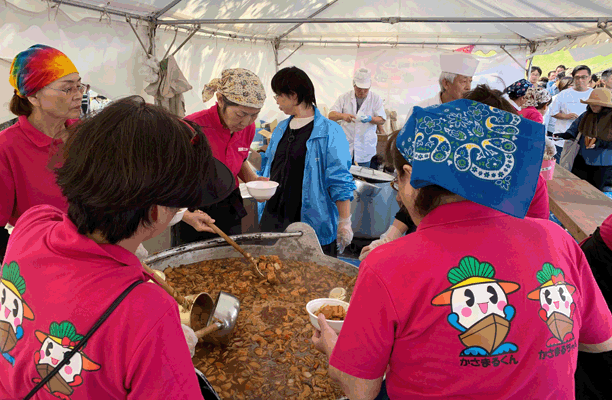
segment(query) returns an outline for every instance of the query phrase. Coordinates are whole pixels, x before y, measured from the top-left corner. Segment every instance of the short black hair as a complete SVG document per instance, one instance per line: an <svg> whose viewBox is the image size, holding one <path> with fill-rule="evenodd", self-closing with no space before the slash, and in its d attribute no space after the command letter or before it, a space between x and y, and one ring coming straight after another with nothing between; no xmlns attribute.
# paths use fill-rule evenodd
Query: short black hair
<svg viewBox="0 0 612 400"><path fill-rule="evenodd" d="M566 66L562 65L558 65L556 68L556 69L561 68L563 68L565 71L567 69Z"/></svg>
<svg viewBox="0 0 612 400"><path fill-rule="evenodd" d="M214 163L208 142L197 125L183 120L161 107L146 103L141 96L133 96L113 102L97 113L71 126L64 150L65 163L56 171L57 182L69 204L68 215L80 234L91 234L98 231L110 244L132 237L141 224L146 225L150 223L149 214L152 207L158 205L170 208L199 207L202 203L204 180Z"/></svg>
<svg viewBox="0 0 612 400"><path fill-rule="evenodd" d="M534 70L538 71L539 75L542 76L542 69L540 67L536 66L532 66L530 70L530 74Z"/></svg>
<svg viewBox="0 0 612 400"><path fill-rule="evenodd" d="M277 72L272 79L271 85L273 91L277 96L282 94L287 95L296 94L298 103L299 104L305 103L307 106L316 107L316 101L314 85L306 73L302 70L296 67L286 67Z"/></svg>
<svg viewBox="0 0 612 400"><path fill-rule="evenodd" d="M579 65L572 70L572 77L575 77L576 73L580 71L585 70L587 71L588 75L591 75L591 70L588 66L584 65Z"/></svg>
<svg viewBox="0 0 612 400"><path fill-rule="evenodd" d="M555 71L550 71L547 76L550 77L551 74L556 73L556 69Z"/></svg>
<svg viewBox="0 0 612 400"><path fill-rule="evenodd" d="M596 82L600 81L599 80L599 78L596 74L592 74L591 79L591 81Z"/></svg>

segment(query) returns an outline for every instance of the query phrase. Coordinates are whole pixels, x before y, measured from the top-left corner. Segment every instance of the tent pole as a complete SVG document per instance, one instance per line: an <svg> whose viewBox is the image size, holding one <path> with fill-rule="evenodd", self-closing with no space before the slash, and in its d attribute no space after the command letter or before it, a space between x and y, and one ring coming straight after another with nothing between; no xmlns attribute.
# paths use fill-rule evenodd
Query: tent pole
<svg viewBox="0 0 612 400"><path fill-rule="evenodd" d="M510 57L515 61L515 63L521 67L521 69L524 69L524 66L519 63L514 56L513 56L505 49L505 45L503 45L499 47Z"/></svg>
<svg viewBox="0 0 612 400"><path fill-rule="evenodd" d="M302 44L301 44L292 52L284 59L279 63L278 64L279 67L281 65L286 61L296 52L304 45Z"/></svg>
<svg viewBox="0 0 612 400"><path fill-rule="evenodd" d="M146 47L141 39L131 21L130 17L126 17L126 21L129 25L133 31L144 52L148 55L149 54Z"/></svg>
<svg viewBox="0 0 612 400"><path fill-rule="evenodd" d="M155 44L156 30L157 26L155 22L149 22L149 29L148 33L149 43L149 50L147 54L151 57L155 57L155 49L156 51Z"/></svg>
<svg viewBox="0 0 612 400"><path fill-rule="evenodd" d="M361 41L323 40L325 41L316 40L288 39L281 42L285 44L291 43L308 44L328 44L361 45L365 44L372 45L390 45L394 46L401 45L416 45L420 46L424 45L441 46L447 45L452 46L473 45L474 41L462 41L445 43L436 41L437 42L429 42L425 41L411 42L395 41L391 42L387 41ZM523 47L528 45L525 43L514 43L506 42L508 43L492 42L490 43L482 42L477 45L486 46L486 45L493 46L514 46Z"/></svg>
<svg viewBox="0 0 612 400"><path fill-rule="evenodd" d="M153 13L151 17L155 20L156 20L172 8L180 2L183 0L173 0L172 2L163 8L158 11L154 13Z"/></svg>
<svg viewBox="0 0 612 400"><path fill-rule="evenodd" d="M529 58L529 63L526 72L526 79L529 80L530 76L530 74L533 62L533 56Z"/></svg>
<svg viewBox="0 0 612 400"><path fill-rule="evenodd" d="M495 23L508 24L521 23L525 24L534 23L559 23L563 24L584 23L601 23L603 18L597 17L498 17L492 18L470 17L443 18L441 17L382 17L374 18L370 17L368 18L285 18L281 19L277 18L247 19L204 19L182 20L178 19L174 20L159 20L157 24L164 25L170 25L191 24L196 23L204 25L235 24L304 24L308 23L319 24L356 23L358 24L369 23L397 24L395 23Z"/></svg>
<svg viewBox="0 0 612 400"><path fill-rule="evenodd" d="M276 38L272 43L274 53L275 61L275 69L277 73L279 71L279 67L280 65L278 59L278 53L280 45L280 39Z"/></svg>
<svg viewBox="0 0 612 400"><path fill-rule="evenodd" d="M605 33L612 38L612 34L607 28L607 21L599 21L597 25L599 29L600 29Z"/></svg>
<svg viewBox="0 0 612 400"><path fill-rule="evenodd" d="M200 27L199 25L196 25L188 36L174 51L171 55L172 56L174 56L198 31Z"/></svg>
<svg viewBox="0 0 612 400"><path fill-rule="evenodd" d="M307 17L307 19L310 19L314 17L324 11L331 6L337 2L339 0L333 0L327 4L319 9L315 12ZM282 39L289 35L292 32L298 28L303 24L299 23L294 26L279 36L279 39Z"/></svg>
<svg viewBox="0 0 612 400"><path fill-rule="evenodd" d="M100 7L88 4L81 3L77 1L69 0L50 0L54 3L73 6L79 8L87 9L93 11L97 11L103 13L119 16L142 20L150 20L150 19L137 14L109 9L105 7Z"/></svg>

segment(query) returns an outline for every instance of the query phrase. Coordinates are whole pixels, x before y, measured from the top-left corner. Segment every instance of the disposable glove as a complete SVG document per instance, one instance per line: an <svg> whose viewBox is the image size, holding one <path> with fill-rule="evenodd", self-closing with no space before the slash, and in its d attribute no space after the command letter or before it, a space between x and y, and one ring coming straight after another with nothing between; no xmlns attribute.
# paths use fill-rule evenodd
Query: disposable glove
<svg viewBox="0 0 612 400"><path fill-rule="evenodd" d="M149 254L145 247L141 243L136 250L135 255L141 260L143 260L149 256Z"/></svg>
<svg viewBox="0 0 612 400"><path fill-rule="evenodd" d="M339 218L337 234L337 244L339 248L339 253L343 253L345 249L352 241L353 237L353 233L351 225L351 220L350 215L347 219Z"/></svg>
<svg viewBox="0 0 612 400"><path fill-rule="evenodd" d="M372 117L370 116L363 115L362 117L361 115L360 121L363 123L370 123L368 122L372 121Z"/></svg>
<svg viewBox="0 0 612 400"><path fill-rule="evenodd" d="M374 241L369 245L364 247L361 252L359 259L361 261L363 261L369 253L370 251L379 246L397 239L401 237L403 234L400 230L393 225L391 225L386 232L381 235L379 239Z"/></svg>
<svg viewBox="0 0 612 400"><path fill-rule="evenodd" d="M197 338L193 329L188 326L184 324L181 324L185 338L186 341L188 345L191 356L193 358L195 354L195 348L198 342L198 338Z"/></svg>

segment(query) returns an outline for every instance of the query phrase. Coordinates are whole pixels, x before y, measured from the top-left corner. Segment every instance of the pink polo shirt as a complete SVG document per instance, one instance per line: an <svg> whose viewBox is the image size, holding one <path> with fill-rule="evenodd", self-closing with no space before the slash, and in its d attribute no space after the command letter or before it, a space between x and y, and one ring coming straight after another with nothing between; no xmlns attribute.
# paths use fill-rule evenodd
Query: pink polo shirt
<svg viewBox="0 0 612 400"><path fill-rule="evenodd" d="M526 217L537 218L548 220L550 216L549 199L546 181L544 179L540 173L538 180L534 197L531 202L529 208L527 212Z"/></svg>
<svg viewBox="0 0 612 400"><path fill-rule="evenodd" d="M517 113L527 119L531 120L538 123L543 124L544 122L544 118L542 114L534 107L530 106L528 107L523 108Z"/></svg>
<svg viewBox="0 0 612 400"><path fill-rule="evenodd" d="M13 348L0 350L0 399L22 399L41 378L41 369L52 368L79 339L77 335L85 335L113 301L134 281L149 279L136 256L118 245L98 244L77 232L74 225L67 216L54 207L44 205L31 208L19 219L10 238L3 268L11 268L12 281L24 283L14 285L0 280L0 327L16 332L17 341ZM72 400L91 399L203 399L181 327L176 301L155 284L146 282L136 287L92 336L78 357L60 371L59 375L64 383L52 385L55 397L42 388L34 398L45 399L67 398ZM61 335L50 338L53 324L60 327ZM18 296L13 292L15 287L20 288Z"/></svg>
<svg viewBox="0 0 612 400"><path fill-rule="evenodd" d="M0 227L5 226L7 222L14 226L19 217L30 207L41 204L53 205L63 211L67 211L68 205L57 184L53 169L61 166L61 157L57 150L64 144L61 140L54 140L33 127L25 116L20 116L17 123L1 132L0 133ZM74 123L79 120L68 120L67 125Z"/></svg>
<svg viewBox="0 0 612 400"><path fill-rule="evenodd" d="M226 128L221 123L218 112L218 103L216 105L208 109L200 111L185 117L185 119L196 123L201 127L209 142L213 152L213 156L227 166L232 172L236 178L236 186L238 186L239 182L237 177L244 162L248 157L250 147L255 135L255 124L252 124L240 131L232 133Z"/></svg>
<svg viewBox="0 0 612 400"><path fill-rule="evenodd" d="M330 360L331 365L348 374L363 379L375 379L385 375L390 399L569 399L574 398L574 381L579 343L598 344L612 338L612 316L580 248L571 236L553 222L533 218L519 219L468 201L439 206L423 219L416 232L375 248L360 265L358 278L345 321ZM552 268L553 274L540 273L545 268Z"/></svg>

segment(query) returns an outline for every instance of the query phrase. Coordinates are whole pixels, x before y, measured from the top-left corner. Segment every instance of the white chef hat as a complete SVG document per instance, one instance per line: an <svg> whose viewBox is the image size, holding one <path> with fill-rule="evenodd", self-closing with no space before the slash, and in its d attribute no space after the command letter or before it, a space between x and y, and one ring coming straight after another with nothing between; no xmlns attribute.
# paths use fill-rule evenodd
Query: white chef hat
<svg viewBox="0 0 612 400"><path fill-rule="evenodd" d="M369 89L371 86L371 74L369 69L365 68L359 68L355 73L353 81L354 85L361 89Z"/></svg>
<svg viewBox="0 0 612 400"><path fill-rule="evenodd" d="M440 64L442 72L446 72L472 77L476 72L479 62L476 58L468 54L459 52L455 52L453 53L440 55Z"/></svg>

